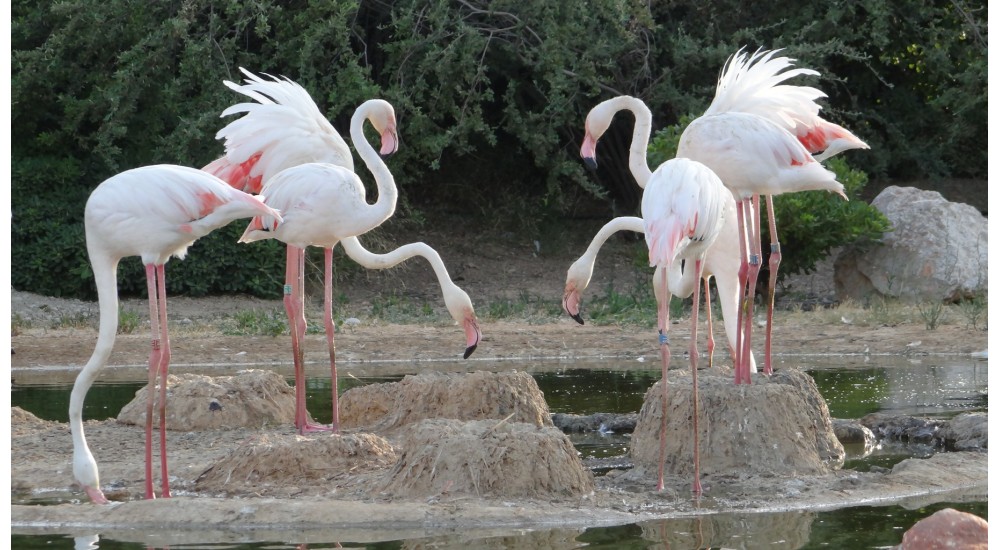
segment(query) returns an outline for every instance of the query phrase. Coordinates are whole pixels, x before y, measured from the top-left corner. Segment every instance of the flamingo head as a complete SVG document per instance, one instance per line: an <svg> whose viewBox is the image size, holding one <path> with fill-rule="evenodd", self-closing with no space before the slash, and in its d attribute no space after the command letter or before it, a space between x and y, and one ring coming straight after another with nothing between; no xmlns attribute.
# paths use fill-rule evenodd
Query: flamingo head
<svg viewBox="0 0 1000 550"><path fill-rule="evenodd" d="M379 133L381 140L381 146L379 154L384 158L396 152L398 148L398 140L396 119L393 107L386 100L368 100L362 107L367 114L367 118L374 128Z"/></svg>
<svg viewBox="0 0 1000 550"><path fill-rule="evenodd" d="M596 151L597 142L608 129L617 110L608 100L597 105L589 112L585 122L585 135L580 153L587 167L593 170L597 168Z"/></svg>
<svg viewBox="0 0 1000 550"><path fill-rule="evenodd" d="M93 503L98 504L107 504L110 502L101 491L99 482L97 464L89 450L85 445L74 448L73 472L76 479Z"/></svg>
<svg viewBox="0 0 1000 550"><path fill-rule="evenodd" d="M482 338L482 334L471 300L466 292L452 283L443 286L445 304L450 314L463 328L466 338L466 349L462 358L467 359L476 349Z"/></svg>
<svg viewBox="0 0 1000 550"><path fill-rule="evenodd" d="M584 322L580 313L581 294L587 287L592 276L593 262L585 255L572 264L568 270L562 305L564 310L569 316L582 325Z"/></svg>

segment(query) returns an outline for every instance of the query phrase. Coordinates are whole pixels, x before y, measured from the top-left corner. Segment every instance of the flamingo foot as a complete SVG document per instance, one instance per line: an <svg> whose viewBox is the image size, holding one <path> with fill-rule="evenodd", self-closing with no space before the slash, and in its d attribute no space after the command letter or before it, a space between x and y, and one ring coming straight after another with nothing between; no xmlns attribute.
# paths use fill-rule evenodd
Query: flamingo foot
<svg viewBox="0 0 1000 550"><path fill-rule="evenodd" d="M110 502L99 488L87 486L82 487L90 499L94 504L109 504Z"/></svg>
<svg viewBox="0 0 1000 550"><path fill-rule="evenodd" d="M317 433L328 432L335 433L340 430L332 425L328 425L312 422L307 422L299 428L300 435L305 435L311 433Z"/></svg>
<svg viewBox="0 0 1000 550"><path fill-rule="evenodd" d="M696 496L701 496L703 492L702 483L701 485L700 479L696 478L692 485L692 493Z"/></svg>

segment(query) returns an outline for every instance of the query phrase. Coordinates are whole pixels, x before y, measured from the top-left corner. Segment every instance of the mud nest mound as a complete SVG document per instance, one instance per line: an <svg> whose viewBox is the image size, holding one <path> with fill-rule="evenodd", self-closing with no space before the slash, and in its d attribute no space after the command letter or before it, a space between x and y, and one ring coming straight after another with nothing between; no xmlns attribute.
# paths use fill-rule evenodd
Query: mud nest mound
<svg viewBox="0 0 1000 550"><path fill-rule="evenodd" d="M524 498L561 496L568 497L587 495L594 490L594 477L584 466L568 437L556 428L528 423L487 420L465 421L446 419L428 419L411 426L403 437L401 457L388 475L383 491L390 495L404 497L465 494L483 497Z"/></svg>
<svg viewBox="0 0 1000 550"><path fill-rule="evenodd" d="M398 382L369 385L348 390L340 398L340 426L346 429L357 428L378 433L386 433L426 419L441 418L464 420L505 419L512 423L526 423L538 426L552 426L551 416L543 394L530 374L515 371L496 373L478 371L470 373L427 373L405 377Z"/></svg>
<svg viewBox="0 0 1000 550"><path fill-rule="evenodd" d="M311 437L295 435L269 434L256 437L239 446L200 475L196 482L196 491L214 494L235 495L256 493L274 496L294 496L303 487L309 487L312 492L321 484L326 486L331 494L339 490L350 489L359 490L366 485L370 474L383 472L397 462L398 456L392 445L379 436L365 433L351 434L326 434Z"/></svg>
<svg viewBox="0 0 1000 550"><path fill-rule="evenodd" d="M250 427L255 428L294 423L295 391L279 374L265 370L244 370L233 376L208 376L188 373L177 376L169 374L167 382L166 417L167 428L171 430L188 431ZM145 426L146 408L149 396L149 386L147 385L136 392L136 397L122 409L117 418L119 422ZM153 424L159 426L159 415L156 408L159 400L159 391L157 386L154 405Z"/></svg>
<svg viewBox="0 0 1000 550"><path fill-rule="evenodd" d="M799 370L787 369L769 376L754 376L752 385L735 385L731 377L699 372L699 425L701 472L703 476L740 474L745 476L772 475L784 476L824 474L842 466L845 453L834 433L827 406L811 378ZM683 476L693 475L692 385L689 371L671 371L668 388L665 473ZM662 380L647 391L632 440L631 453L638 474L655 478L660 459L659 442L662 413Z"/></svg>

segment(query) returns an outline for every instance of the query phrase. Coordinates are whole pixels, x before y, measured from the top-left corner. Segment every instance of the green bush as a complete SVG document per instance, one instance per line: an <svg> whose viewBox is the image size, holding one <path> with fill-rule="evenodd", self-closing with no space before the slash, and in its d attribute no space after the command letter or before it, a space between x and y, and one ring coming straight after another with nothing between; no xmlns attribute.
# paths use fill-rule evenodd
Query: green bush
<svg viewBox="0 0 1000 550"><path fill-rule="evenodd" d="M640 97L652 108L657 126L676 124L683 114L700 112L710 102L722 63L740 47L786 48L786 53L822 73L816 84L828 94L826 117L852 129L873 147L850 157L875 178L986 177L986 3L931 0L807 4L783 2L749 4L735 0L653 2L536 0L400 0L396 2L237 0L135 3L129 0L20 1L11 6L12 183L12 277L15 288L78 297L92 292L80 220L87 195L100 181L128 168L160 162L202 167L223 152L214 135L226 122L218 113L243 98L222 86L221 80L241 80L238 67L292 78L311 92L324 114L344 133L354 107L374 95L388 99L397 109L402 148L389 162L400 189L398 220L416 225L424 208L444 208L516 231L600 207L611 213L635 214L640 193L625 174L627 123L615 124L601 143L618 151L602 157L602 173L586 174L578 157L585 115L597 102L620 93ZM233 230L198 244L186 260L171 266L168 283L180 292L272 294L273 280L282 278L282 247L234 247ZM134 266L122 272L123 287L135 290L145 285Z"/></svg>

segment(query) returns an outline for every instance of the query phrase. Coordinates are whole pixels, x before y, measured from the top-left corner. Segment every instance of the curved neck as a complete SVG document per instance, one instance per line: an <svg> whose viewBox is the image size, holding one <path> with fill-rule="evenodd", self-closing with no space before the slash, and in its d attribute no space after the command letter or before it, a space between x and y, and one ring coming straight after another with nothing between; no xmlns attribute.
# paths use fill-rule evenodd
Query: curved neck
<svg viewBox="0 0 1000 550"><path fill-rule="evenodd" d="M379 155L364 136L363 125L371 110L363 104L352 116L350 132L352 141L359 155L375 179L378 191L378 197L367 214L379 220L373 226L389 218L394 212L398 195L393 176Z"/></svg>
<svg viewBox="0 0 1000 550"><path fill-rule="evenodd" d="M83 434L82 415L84 398L111 354L115 340L118 326L117 264L118 258L110 259L103 255L91 253L92 266L98 292L100 322L97 343L91 357L76 379L70 396L69 419L75 449L86 448L86 442Z"/></svg>
<svg viewBox="0 0 1000 550"><path fill-rule="evenodd" d="M442 288L454 285L447 270L440 256L434 249L422 242L410 243L383 254L374 253L364 248L357 237L349 237L340 241L349 257L364 267L371 269L387 269L415 256L423 256L431 266Z"/></svg>
<svg viewBox="0 0 1000 550"><path fill-rule="evenodd" d="M631 96L622 96L616 99L616 107L620 110L629 110L634 116L635 120L629 152L629 168L638 185L644 189L652 174L648 165L647 154L652 125L652 116L651 112L644 102Z"/></svg>
<svg viewBox="0 0 1000 550"><path fill-rule="evenodd" d="M606 223L597 233L588 247L581 259L588 258L591 264L595 263L597 254L606 241L614 234L620 231L631 231L639 233L644 233L643 219L639 217L629 216L622 216L613 219Z"/></svg>

